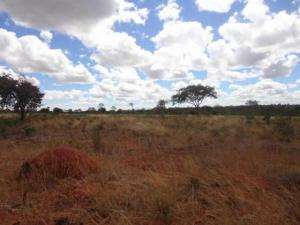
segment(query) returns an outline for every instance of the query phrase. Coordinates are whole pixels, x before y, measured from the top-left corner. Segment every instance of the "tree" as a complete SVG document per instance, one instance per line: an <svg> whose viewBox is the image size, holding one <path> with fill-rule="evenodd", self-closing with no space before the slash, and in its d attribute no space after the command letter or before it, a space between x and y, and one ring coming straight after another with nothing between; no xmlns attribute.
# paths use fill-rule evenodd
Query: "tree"
<svg viewBox="0 0 300 225"><path fill-rule="evenodd" d="M98 108L98 112L102 112L102 113L106 112L106 109L104 104L103 103L99 103Z"/></svg>
<svg viewBox="0 0 300 225"><path fill-rule="evenodd" d="M200 84L196 85L191 85L184 88L181 88L176 94L172 96L172 100L173 104L179 103L177 104L187 103L192 104L195 108L199 108L201 104L205 98L217 98L217 94L214 87L208 86L204 86Z"/></svg>
<svg viewBox="0 0 300 225"><path fill-rule="evenodd" d="M116 111L116 107L115 106L111 106L111 111L115 112Z"/></svg>
<svg viewBox="0 0 300 225"><path fill-rule="evenodd" d="M0 77L0 105L3 109L4 107L9 108L13 108L16 112L20 113L21 121L25 119L27 113L36 109L41 106L42 99L44 94L40 92L39 87L35 86L28 81L26 79L22 78L18 80L13 79L9 74L5 74L5 75Z"/></svg>
<svg viewBox="0 0 300 225"><path fill-rule="evenodd" d="M63 109L56 107L54 108L53 109L53 113L58 114L65 112L63 110Z"/></svg>
<svg viewBox="0 0 300 225"><path fill-rule="evenodd" d="M134 103L130 102L132 103L129 103L129 105L132 109L133 112L134 110Z"/></svg>
<svg viewBox="0 0 300 225"><path fill-rule="evenodd" d="M44 108L40 109L40 112L43 113L49 113L50 111L50 107L46 107L48 108Z"/></svg>
<svg viewBox="0 0 300 225"><path fill-rule="evenodd" d="M257 100L248 100L245 104L248 106L258 106L259 104Z"/></svg>
<svg viewBox="0 0 300 225"><path fill-rule="evenodd" d="M95 113L97 110L93 107L89 107L87 110L88 113Z"/></svg>
<svg viewBox="0 0 300 225"><path fill-rule="evenodd" d="M160 111L164 111L166 108L167 101L162 99L158 101L156 108L156 110Z"/></svg>

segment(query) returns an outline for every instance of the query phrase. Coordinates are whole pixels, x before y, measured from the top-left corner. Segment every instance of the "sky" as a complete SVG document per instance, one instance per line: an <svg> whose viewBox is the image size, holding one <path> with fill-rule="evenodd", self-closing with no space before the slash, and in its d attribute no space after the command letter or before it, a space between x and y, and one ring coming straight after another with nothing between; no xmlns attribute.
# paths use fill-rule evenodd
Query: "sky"
<svg viewBox="0 0 300 225"><path fill-rule="evenodd" d="M121 0L0 0L0 74L8 73L17 79L22 75L33 84L39 86L44 94L43 107L60 107L64 109L85 109L98 106L102 102L108 109L112 106L124 109L130 108L129 103L134 103L134 108L153 108L160 99L168 100L182 87L199 84L215 86L219 98L205 100L204 105L242 105L248 100L256 100L261 104L300 104L300 0L137 0L131 1Z"/></svg>

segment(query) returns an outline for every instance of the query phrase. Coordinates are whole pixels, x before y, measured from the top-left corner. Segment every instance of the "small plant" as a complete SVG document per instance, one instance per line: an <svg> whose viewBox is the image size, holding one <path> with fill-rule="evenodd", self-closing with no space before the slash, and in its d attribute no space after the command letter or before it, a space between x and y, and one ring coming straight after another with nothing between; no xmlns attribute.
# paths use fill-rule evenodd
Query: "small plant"
<svg viewBox="0 0 300 225"><path fill-rule="evenodd" d="M36 128L32 127L27 127L23 128L26 138L27 137L31 137L35 135L34 134L36 133Z"/></svg>
<svg viewBox="0 0 300 225"><path fill-rule="evenodd" d="M0 138L7 138L8 136L8 134L9 128L15 126L19 121L20 120L12 119L0 119Z"/></svg>
<svg viewBox="0 0 300 225"><path fill-rule="evenodd" d="M93 127L92 132L92 139L94 147L94 149L97 153L98 152L102 149L102 151L104 150L103 145L103 141L101 137L101 134L104 129L104 125L105 124L101 123Z"/></svg>
<svg viewBox="0 0 300 225"><path fill-rule="evenodd" d="M157 199L156 202L156 217L163 222L165 223L163 224L170 224L170 223L172 219L172 211L171 204L167 201L164 199Z"/></svg>
<svg viewBox="0 0 300 225"><path fill-rule="evenodd" d="M291 117L281 117L276 119L274 124L273 129L274 132L278 137L281 141L290 142L295 136L295 131L293 126Z"/></svg>
<svg viewBox="0 0 300 225"><path fill-rule="evenodd" d="M263 119L267 125L270 125L271 120L272 116L268 113L266 113L263 118Z"/></svg>

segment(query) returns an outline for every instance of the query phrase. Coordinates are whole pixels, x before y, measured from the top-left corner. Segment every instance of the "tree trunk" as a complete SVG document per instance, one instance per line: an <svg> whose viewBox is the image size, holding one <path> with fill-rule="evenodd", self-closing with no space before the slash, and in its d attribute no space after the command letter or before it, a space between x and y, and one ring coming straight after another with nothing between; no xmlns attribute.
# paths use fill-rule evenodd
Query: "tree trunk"
<svg viewBox="0 0 300 225"><path fill-rule="evenodd" d="M25 110L21 110L20 112L21 116L21 121L24 121L26 116L26 114Z"/></svg>

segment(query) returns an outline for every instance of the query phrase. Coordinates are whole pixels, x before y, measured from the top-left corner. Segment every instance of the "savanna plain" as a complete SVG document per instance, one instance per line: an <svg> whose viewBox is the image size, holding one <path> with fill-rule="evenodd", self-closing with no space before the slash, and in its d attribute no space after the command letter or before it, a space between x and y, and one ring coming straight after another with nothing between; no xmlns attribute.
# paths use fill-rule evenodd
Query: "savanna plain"
<svg viewBox="0 0 300 225"><path fill-rule="evenodd" d="M127 225L230 225L300 225L300 119L296 117L290 118L281 118L273 117L266 120L262 117L247 118L243 116L162 115L114 115L34 114L23 122L18 122L13 114L2 114L0 120L0 225L98 225L102 224Z"/></svg>

